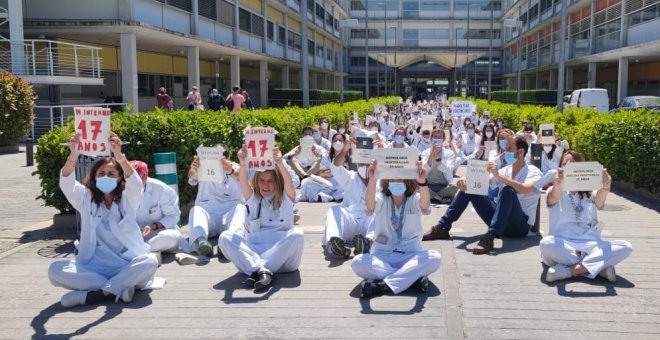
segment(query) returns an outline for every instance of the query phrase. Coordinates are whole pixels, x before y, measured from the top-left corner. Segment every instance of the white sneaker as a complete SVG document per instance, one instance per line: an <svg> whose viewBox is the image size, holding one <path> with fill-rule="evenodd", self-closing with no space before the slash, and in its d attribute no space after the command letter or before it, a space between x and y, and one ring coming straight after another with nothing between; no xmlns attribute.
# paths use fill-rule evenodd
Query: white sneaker
<svg viewBox="0 0 660 340"><path fill-rule="evenodd" d="M162 264L162 256L161 252L152 252L156 257L158 262L158 263L159 268Z"/></svg>
<svg viewBox="0 0 660 340"><path fill-rule="evenodd" d="M122 292L120 297L123 302L126 303L131 303L133 299L135 291L135 289L134 287L130 287L128 288L127 288Z"/></svg>
<svg viewBox="0 0 660 340"><path fill-rule="evenodd" d="M61 298L61 304L63 307L68 308L80 305L85 305L86 300L88 291L83 291L76 290L65 293Z"/></svg>
<svg viewBox="0 0 660 340"><path fill-rule="evenodd" d="M571 272L570 268L566 266L561 264L557 264L557 265L550 267L547 272L546 279L547 282L553 282L555 281L567 279L571 277Z"/></svg>
<svg viewBox="0 0 660 340"><path fill-rule="evenodd" d="M604 278L610 282L616 282L617 278L614 265L605 269L598 273L598 276Z"/></svg>
<svg viewBox="0 0 660 340"><path fill-rule="evenodd" d="M181 265L188 265L207 262L210 260L208 257L202 256L195 256L190 254L182 253L177 253L175 256L175 260Z"/></svg>

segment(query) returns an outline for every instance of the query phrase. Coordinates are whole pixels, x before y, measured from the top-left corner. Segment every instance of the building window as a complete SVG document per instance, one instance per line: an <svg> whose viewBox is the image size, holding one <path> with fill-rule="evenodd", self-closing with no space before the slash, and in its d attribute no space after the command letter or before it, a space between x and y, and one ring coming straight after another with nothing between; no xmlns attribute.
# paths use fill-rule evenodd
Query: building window
<svg viewBox="0 0 660 340"><path fill-rule="evenodd" d="M325 18L325 11L323 7L319 4L315 4L315 9L316 17L321 20L324 20Z"/></svg>
<svg viewBox="0 0 660 340"><path fill-rule="evenodd" d="M282 44L285 44L286 42L286 28L282 26L278 26L278 42Z"/></svg>
<svg viewBox="0 0 660 340"><path fill-rule="evenodd" d="M267 38L272 41L274 41L274 23L271 21L267 21Z"/></svg>
<svg viewBox="0 0 660 340"><path fill-rule="evenodd" d="M302 47L302 39L301 35L290 30L288 32L288 47L298 51L301 51Z"/></svg>
<svg viewBox="0 0 660 340"><path fill-rule="evenodd" d="M242 8L239 8L239 29L246 32L262 37L264 36L264 22L262 17L248 11Z"/></svg>
<svg viewBox="0 0 660 340"><path fill-rule="evenodd" d="M419 2L420 1L417 0L413 1L404 1L403 4L403 8L402 6L403 11L402 14L403 18L418 18L419 16Z"/></svg>
<svg viewBox="0 0 660 340"><path fill-rule="evenodd" d="M218 1L217 3L218 7L217 11L218 15L218 22L228 26L233 27L234 25L234 5L225 1Z"/></svg>
<svg viewBox="0 0 660 340"><path fill-rule="evenodd" d="M419 30L417 29L403 29L403 46L418 46L419 42Z"/></svg>
<svg viewBox="0 0 660 340"><path fill-rule="evenodd" d="M199 15L216 21L217 17L216 0L198 0L199 11Z"/></svg>
<svg viewBox="0 0 660 340"><path fill-rule="evenodd" d="M352 0L350 4L350 10L353 11L362 11L366 10L366 8L363 0Z"/></svg>
<svg viewBox="0 0 660 340"><path fill-rule="evenodd" d="M324 47L322 46L317 46L316 49L316 55L317 57L321 57L321 59L324 55Z"/></svg>
<svg viewBox="0 0 660 340"><path fill-rule="evenodd" d="M636 12L629 15L629 21L631 27L639 24L653 20L660 17L660 3L655 5L651 6L644 9Z"/></svg>
<svg viewBox="0 0 660 340"><path fill-rule="evenodd" d="M192 0L167 0L167 4L168 4L174 7L182 9L189 12L192 12Z"/></svg>
<svg viewBox="0 0 660 340"><path fill-rule="evenodd" d="M422 39L448 39L449 37L449 29L419 29L419 38Z"/></svg>
<svg viewBox="0 0 660 340"><path fill-rule="evenodd" d="M351 56L350 61L351 66L362 67L364 67L366 63L365 62L365 57L352 57Z"/></svg>
<svg viewBox="0 0 660 340"><path fill-rule="evenodd" d="M315 52L315 45L314 41L310 40L308 40L308 53L310 56L314 56Z"/></svg>
<svg viewBox="0 0 660 340"><path fill-rule="evenodd" d="M423 11L449 11L450 8L449 1L421 1L420 6L420 10Z"/></svg>

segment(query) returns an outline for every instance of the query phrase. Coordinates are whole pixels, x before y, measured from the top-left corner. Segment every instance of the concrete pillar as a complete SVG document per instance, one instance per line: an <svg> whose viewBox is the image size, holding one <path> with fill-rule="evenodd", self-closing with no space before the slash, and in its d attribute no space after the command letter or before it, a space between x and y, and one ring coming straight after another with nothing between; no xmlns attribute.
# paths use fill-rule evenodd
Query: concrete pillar
<svg viewBox="0 0 660 340"><path fill-rule="evenodd" d="M595 62L591 62L589 63L588 64L587 85L588 88L594 88L596 87L597 71L597 65Z"/></svg>
<svg viewBox="0 0 660 340"><path fill-rule="evenodd" d="M191 25L190 29L191 35L198 35L199 21L199 5L198 1L192 1Z"/></svg>
<svg viewBox="0 0 660 340"><path fill-rule="evenodd" d="M133 0L119 0L118 2L119 14L119 18L124 21L133 21Z"/></svg>
<svg viewBox="0 0 660 340"><path fill-rule="evenodd" d="M617 97L617 103L620 103L627 95L628 77L628 73L629 61L628 57L620 57L618 63L618 74Z"/></svg>
<svg viewBox="0 0 660 340"><path fill-rule="evenodd" d="M549 73L549 89L557 89L557 75L556 71L552 70Z"/></svg>
<svg viewBox="0 0 660 340"><path fill-rule="evenodd" d="M317 76L317 72L309 72L309 88L312 89L318 89Z"/></svg>
<svg viewBox="0 0 660 340"><path fill-rule="evenodd" d="M239 43L239 9L240 1L238 0L234 0L234 25L232 31L233 45L238 47ZM232 83L233 87L234 83Z"/></svg>
<svg viewBox="0 0 660 340"><path fill-rule="evenodd" d="M134 32L120 33L121 68L122 84L121 83L123 102L132 104L132 112L138 112L138 88L137 65L137 59L136 36Z"/></svg>
<svg viewBox="0 0 660 340"><path fill-rule="evenodd" d="M268 21L267 20L263 20L263 29L264 35L262 38L262 53L267 53L267 40L268 42L267 33L267 25ZM268 18L267 7L267 1L262 1L261 9L261 13L263 17L264 18ZM274 35L277 35L277 26L274 26Z"/></svg>
<svg viewBox="0 0 660 340"><path fill-rule="evenodd" d="M12 72L16 75L21 75L26 74L27 71L25 54L24 53L24 42L23 19L23 4L22 0L9 0L8 3L9 28L10 32L11 68Z"/></svg>
<svg viewBox="0 0 660 340"><path fill-rule="evenodd" d="M284 26L285 28L284 41L280 43L284 44L283 45L283 55L284 59L288 59L288 14L284 12ZM288 74L287 76L287 84L288 82ZM287 68L288 70L288 65Z"/></svg>
<svg viewBox="0 0 660 340"><path fill-rule="evenodd" d="M309 67L308 44L308 30L307 1L300 1L301 28L301 32L302 46L300 55L301 55L302 70L301 83L301 87L303 91L303 100L302 107L307 108L310 106L309 83Z"/></svg>
<svg viewBox="0 0 660 340"><path fill-rule="evenodd" d="M289 66L282 66L281 73L281 87L286 89L289 88L290 88L289 71Z"/></svg>
<svg viewBox="0 0 660 340"><path fill-rule="evenodd" d="M268 105L269 96L268 93L268 61L259 61L260 87L260 106L265 109Z"/></svg>
<svg viewBox="0 0 660 340"><path fill-rule="evenodd" d="M574 72L573 68L567 67L566 66L566 70L565 81L566 79L565 85L565 90L573 90L573 76Z"/></svg>
<svg viewBox="0 0 660 340"><path fill-rule="evenodd" d="M237 84L240 88L240 57L238 56L230 56L230 82L231 80L230 86L232 87Z"/></svg>
<svg viewBox="0 0 660 340"><path fill-rule="evenodd" d="M589 30L590 34L589 35L589 53L591 54L595 54L596 52L596 45L595 47L596 39L595 22L596 0L591 0L590 11L590 23Z"/></svg>
<svg viewBox="0 0 660 340"><path fill-rule="evenodd" d="M196 85L199 89L201 94L200 80L199 51L199 46L189 46L187 49L188 74L188 83L190 88Z"/></svg>
<svg viewBox="0 0 660 340"><path fill-rule="evenodd" d="M621 15L620 20L620 46L618 47L625 47L628 45L627 40L629 20L628 19L628 15ZM627 8L627 4L629 0L622 0L621 3L621 8L623 9ZM622 9L622 13L624 12Z"/></svg>

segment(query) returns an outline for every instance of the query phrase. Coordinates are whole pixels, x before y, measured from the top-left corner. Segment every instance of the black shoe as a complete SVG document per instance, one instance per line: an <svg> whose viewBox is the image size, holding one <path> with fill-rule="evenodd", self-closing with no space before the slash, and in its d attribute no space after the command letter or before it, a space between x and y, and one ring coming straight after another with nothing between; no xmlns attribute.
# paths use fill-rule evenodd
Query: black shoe
<svg viewBox="0 0 660 340"><path fill-rule="evenodd" d="M433 226L430 231L424 234L422 240L422 241L443 240L451 240L451 235L449 234L449 230L439 228L438 226Z"/></svg>
<svg viewBox="0 0 660 340"><path fill-rule="evenodd" d="M350 249L348 249L345 245L345 241L337 237L331 237L329 241L331 251L334 255L348 259L350 256Z"/></svg>
<svg viewBox="0 0 660 340"><path fill-rule="evenodd" d="M267 270L264 270L259 272L259 277L258 282L257 280L254 284L255 291L256 290L262 289L271 285L273 278L273 273Z"/></svg>
<svg viewBox="0 0 660 340"><path fill-rule="evenodd" d="M429 282L428 278L425 275L424 277L420 277L414 284L420 291L424 293L428 292Z"/></svg>
<svg viewBox="0 0 660 340"><path fill-rule="evenodd" d="M387 292L391 292L391 289L382 281L375 281L371 282L371 281L364 280L361 284L361 293L360 298L368 298L381 295Z"/></svg>
<svg viewBox="0 0 660 340"><path fill-rule="evenodd" d="M369 253L370 248L370 244L369 240L362 235L360 234L359 234L354 236L353 240L354 248L354 254L356 255L365 253Z"/></svg>
<svg viewBox="0 0 660 340"><path fill-rule="evenodd" d="M255 271L247 278L246 279L243 283L251 287L254 287L255 283L259 280L259 272L257 271Z"/></svg>
<svg viewBox="0 0 660 340"><path fill-rule="evenodd" d="M477 255L486 254L493 250L494 246L494 240L490 237L488 235L484 235L480 240L478 244L473 249L473 254Z"/></svg>

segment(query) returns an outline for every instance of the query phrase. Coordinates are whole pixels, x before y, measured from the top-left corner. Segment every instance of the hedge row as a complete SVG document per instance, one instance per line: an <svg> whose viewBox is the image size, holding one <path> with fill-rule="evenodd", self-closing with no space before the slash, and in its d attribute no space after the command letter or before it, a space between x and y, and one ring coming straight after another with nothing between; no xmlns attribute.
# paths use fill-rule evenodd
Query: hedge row
<svg viewBox="0 0 660 340"><path fill-rule="evenodd" d="M517 132L520 128L523 120L528 119L538 131L539 124L554 123L558 134L569 141L571 148L580 152L589 160L597 160L606 167L615 181L627 182L656 194L660 193L660 142L657 138L660 134L660 114L646 111L621 111L614 114L600 113L594 110L568 109L561 113L556 112L553 107L528 105L522 105L518 109L516 105L494 102L488 103L484 100L475 100L479 112L490 111L493 118L502 117L507 125Z"/></svg>
<svg viewBox="0 0 660 340"><path fill-rule="evenodd" d="M294 106L302 106L303 94L303 89L287 89L277 88L269 92L269 98L271 107L284 107L293 105ZM333 102L340 102L340 91L318 90L309 90L310 104L315 104ZM344 102L359 100L364 98L362 91L344 91Z"/></svg>
<svg viewBox="0 0 660 340"><path fill-rule="evenodd" d="M342 106L338 104L326 104L305 109L294 107L250 111L244 110L235 115L224 112L202 111L175 111L171 112L155 111L137 114L125 113L118 113L111 115L112 128L123 140L130 142L123 150L129 159L142 159L150 165L150 175L154 177L153 154L160 152L176 152L180 201L183 204L194 200L196 189L187 184L187 172L198 145L227 144L233 160L237 151L242 144L243 130L247 125L273 127L279 132L276 138L276 144L285 152L298 145L303 126L318 124L319 117L328 117L333 127L339 122L346 122L351 112L356 111L363 117L373 109L373 105L384 103L392 106L398 103L399 97L374 98L369 101L360 100L346 103ZM68 147L58 145L67 141L73 132L73 127L70 122L65 128L56 128L39 139L36 157L38 164L36 174L41 178L41 195L37 198L44 199L46 206L51 206L63 212L69 212L74 210L58 188L59 170L63 165L69 152Z"/></svg>
<svg viewBox="0 0 660 340"><path fill-rule="evenodd" d="M22 78L14 76L11 72L0 72L0 146L10 146L17 145L21 137L25 136L29 132L31 124L33 120L33 109L34 103L32 86Z"/></svg>
<svg viewBox="0 0 660 340"><path fill-rule="evenodd" d="M491 96L492 100L507 103L517 103L517 93L520 92L521 103L532 104L536 104L556 106L557 100L557 90L541 89L537 90L524 90L520 91L514 90L509 90L493 91ZM571 91L565 91L565 95L571 94Z"/></svg>

